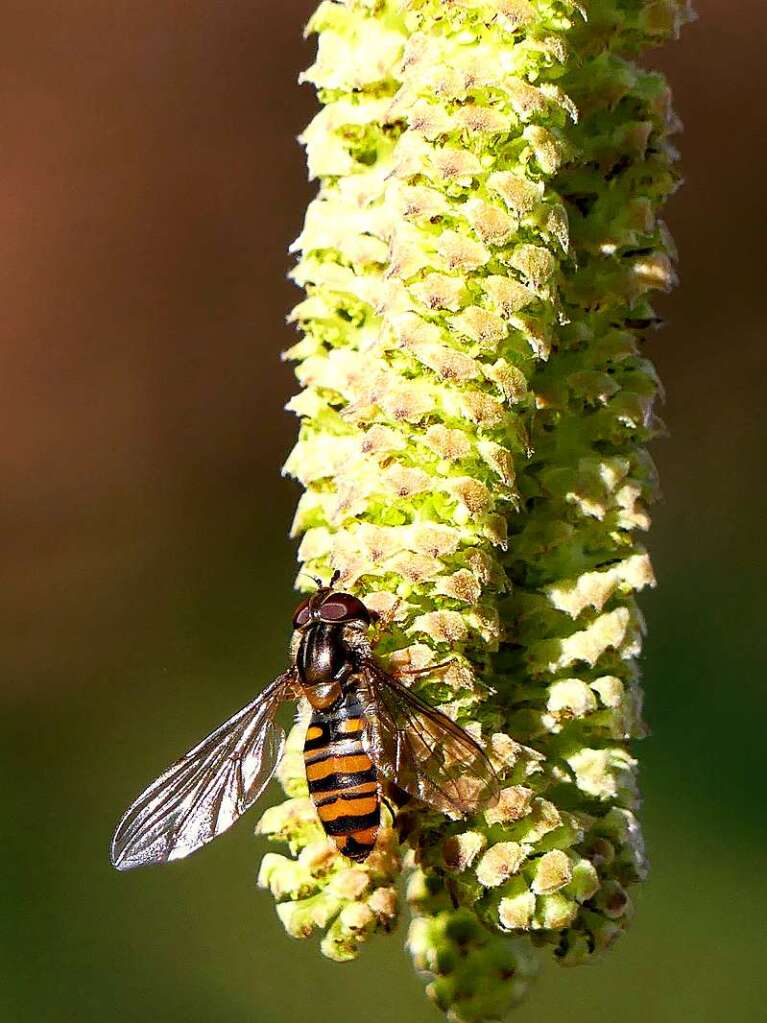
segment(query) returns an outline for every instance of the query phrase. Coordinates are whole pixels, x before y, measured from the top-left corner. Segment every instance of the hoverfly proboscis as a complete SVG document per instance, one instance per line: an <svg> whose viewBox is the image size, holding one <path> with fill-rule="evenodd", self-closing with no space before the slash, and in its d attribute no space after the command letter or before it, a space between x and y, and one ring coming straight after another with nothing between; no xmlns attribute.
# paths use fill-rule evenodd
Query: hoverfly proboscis
<svg viewBox="0 0 767 1023"><path fill-rule="evenodd" d="M334 588L335 576L329 586L321 587L298 606L293 619L296 641L293 666L264 689L256 698L176 762L138 797L121 819L112 841L111 862L120 870L181 859L227 830L260 796L274 773L284 747L285 734L275 717L284 701L305 699L312 708L303 748L308 789L323 829L345 857L363 863L375 846L381 820L382 784L388 782L436 810L454 816L465 816L495 803L500 788L495 771L478 743L461 727L417 696L376 662L367 633L377 617L359 598Z"/></svg>

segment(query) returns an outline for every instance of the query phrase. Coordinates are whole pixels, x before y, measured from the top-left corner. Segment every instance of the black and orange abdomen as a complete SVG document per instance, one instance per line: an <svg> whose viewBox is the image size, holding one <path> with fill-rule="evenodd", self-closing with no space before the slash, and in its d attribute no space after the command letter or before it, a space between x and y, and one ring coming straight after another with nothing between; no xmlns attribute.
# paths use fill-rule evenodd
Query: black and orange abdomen
<svg viewBox="0 0 767 1023"><path fill-rule="evenodd" d="M360 705L355 694L345 694L333 707L326 710L315 709L306 732L304 756L309 791L326 834L333 840L344 855L362 863L374 848L380 824L380 794L377 772L364 747L363 738L365 723Z"/></svg>

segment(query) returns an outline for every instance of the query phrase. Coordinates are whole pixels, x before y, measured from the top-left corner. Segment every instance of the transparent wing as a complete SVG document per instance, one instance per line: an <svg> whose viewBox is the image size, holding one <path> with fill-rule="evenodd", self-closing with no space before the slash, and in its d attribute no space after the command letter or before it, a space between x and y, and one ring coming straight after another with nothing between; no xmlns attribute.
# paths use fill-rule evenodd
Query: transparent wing
<svg viewBox="0 0 767 1023"><path fill-rule="evenodd" d="M499 782L493 767L482 749L468 733L445 715L421 699L372 661L366 661L362 666L359 694L368 725L369 755L382 774L410 795L445 813L466 815L494 804L498 798Z"/></svg>
<svg viewBox="0 0 767 1023"><path fill-rule="evenodd" d="M120 870L183 858L228 829L258 798L268 783L280 758L285 738L284 731L274 720L282 701L294 697L294 674L292 670L278 677L259 696L182 757L141 794L124 815L117 828L111 845L111 862Z"/></svg>

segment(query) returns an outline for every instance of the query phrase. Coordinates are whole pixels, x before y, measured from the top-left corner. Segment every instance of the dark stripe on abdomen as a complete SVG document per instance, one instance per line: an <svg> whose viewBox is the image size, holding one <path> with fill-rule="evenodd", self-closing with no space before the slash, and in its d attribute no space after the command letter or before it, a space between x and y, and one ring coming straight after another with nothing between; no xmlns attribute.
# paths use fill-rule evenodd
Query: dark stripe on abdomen
<svg viewBox="0 0 767 1023"><path fill-rule="evenodd" d="M380 820L380 809L378 804L373 812L361 815L344 815L331 820L323 820L320 815L325 832L331 837L347 836L379 826Z"/></svg>
<svg viewBox="0 0 767 1023"><path fill-rule="evenodd" d="M326 793L363 784L367 782L377 782L377 775L375 768L371 765L370 769L360 772L331 773L320 779L308 781L309 792L313 795L317 793Z"/></svg>

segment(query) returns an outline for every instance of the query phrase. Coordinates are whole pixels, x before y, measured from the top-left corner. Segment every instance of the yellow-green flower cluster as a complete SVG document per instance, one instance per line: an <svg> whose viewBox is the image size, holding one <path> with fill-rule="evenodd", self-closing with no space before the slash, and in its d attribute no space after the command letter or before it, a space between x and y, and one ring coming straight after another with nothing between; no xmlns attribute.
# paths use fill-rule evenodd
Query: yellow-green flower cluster
<svg viewBox="0 0 767 1023"><path fill-rule="evenodd" d="M303 77L316 86L323 106L304 134L310 172L321 183L294 249L300 254L293 276L307 293L292 315L303 336L290 351L302 389L289 406L301 419L301 435L285 469L305 486L294 524L305 572L327 579L334 571L374 609L395 612L381 649L391 665L426 666L453 656L452 666L417 683L422 695L448 712L484 743L503 781L500 803L475 819L455 822L410 806L394 822L416 872L408 893L416 916L409 940L417 966L435 975L428 992L456 1019L496 1018L522 995L532 972L529 942L550 943L561 962L576 963L610 945L632 912L626 889L646 872L637 818L637 764L627 743L642 734L638 672L643 622L633 595L654 580L638 535L646 529L656 479L644 445L658 429L653 407L659 384L640 346L656 321L647 294L673 284L673 248L657 211L674 186L673 119L665 80L630 63L632 54L675 33L690 12L682 0L324 0L309 24L319 39L317 59ZM267 813L261 829L289 843L298 860L269 854L261 872L292 935L326 927L325 952L348 959L367 934L392 926L399 861L392 830L366 866L352 865L327 849L302 785L298 730L281 775L291 800Z"/></svg>

